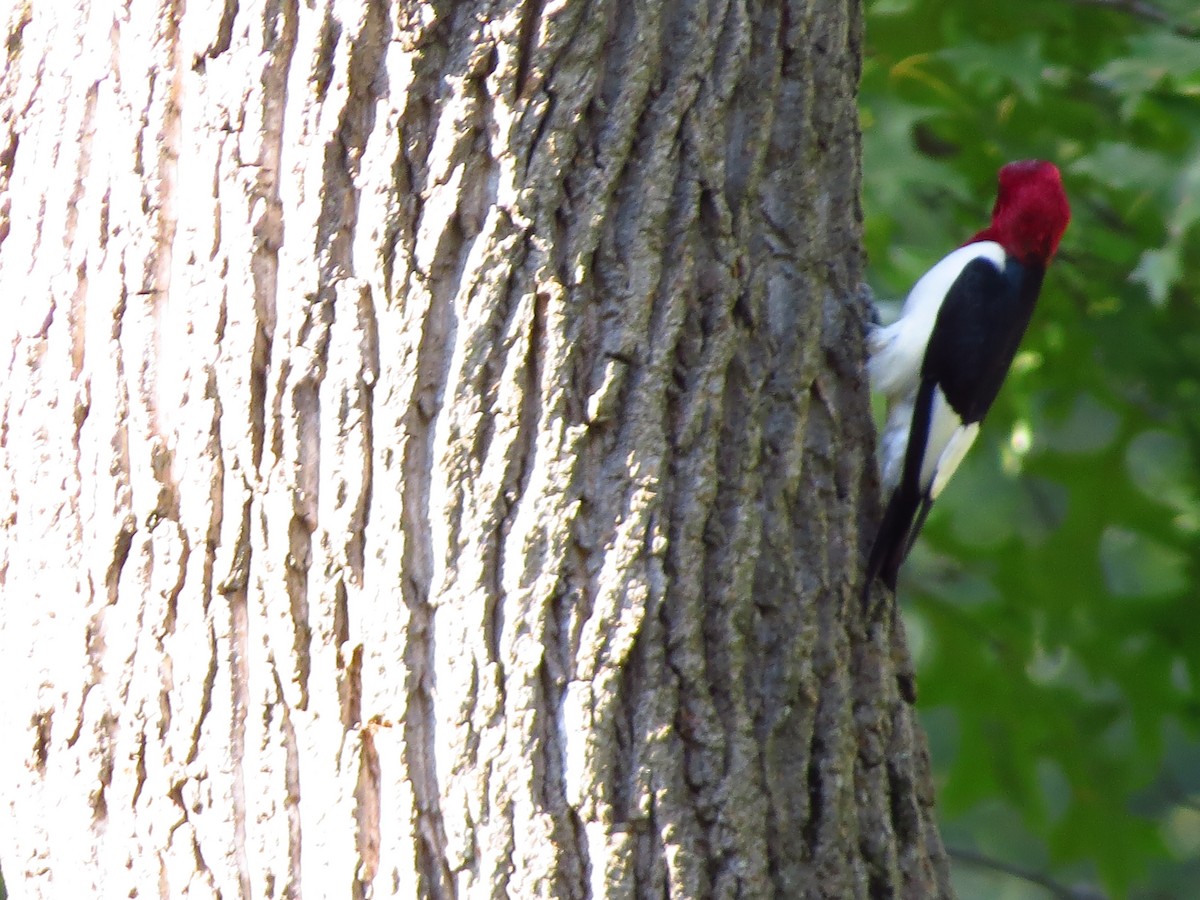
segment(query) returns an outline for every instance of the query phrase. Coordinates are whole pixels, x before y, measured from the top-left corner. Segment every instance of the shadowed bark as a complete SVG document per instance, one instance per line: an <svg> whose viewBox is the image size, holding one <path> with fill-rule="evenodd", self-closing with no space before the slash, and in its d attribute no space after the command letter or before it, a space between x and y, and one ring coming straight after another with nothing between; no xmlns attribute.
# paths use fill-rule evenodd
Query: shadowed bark
<svg viewBox="0 0 1200 900"><path fill-rule="evenodd" d="M0 331L11 355L0 391L0 487L7 511L0 560L0 668L7 739L0 745L0 863L13 896L560 898L949 897L924 745L902 688L912 680L894 612L867 622L858 603L863 545L878 512L863 353L856 89L863 27L857 2L348 1L80 3L22 5L8 14L0 103L0 280L9 296Z"/></svg>

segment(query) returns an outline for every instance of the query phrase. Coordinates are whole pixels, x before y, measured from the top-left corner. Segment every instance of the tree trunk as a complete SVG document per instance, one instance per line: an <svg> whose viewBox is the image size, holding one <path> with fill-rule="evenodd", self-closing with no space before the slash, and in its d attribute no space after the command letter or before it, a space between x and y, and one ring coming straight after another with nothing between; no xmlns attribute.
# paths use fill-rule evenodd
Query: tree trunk
<svg viewBox="0 0 1200 900"><path fill-rule="evenodd" d="M858 605L863 547L877 503L863 357L856 91L862 35L859 3L670 2L293 0L25 3L6 19L7 65L0 86L0 280L8 296L0 332L11 351L0 395L0 476L7 501L0 573L2 713L0 860L12 897L831 898L948 896L923 742L905 694L907 652L893 611L870 621Z"/></svg>

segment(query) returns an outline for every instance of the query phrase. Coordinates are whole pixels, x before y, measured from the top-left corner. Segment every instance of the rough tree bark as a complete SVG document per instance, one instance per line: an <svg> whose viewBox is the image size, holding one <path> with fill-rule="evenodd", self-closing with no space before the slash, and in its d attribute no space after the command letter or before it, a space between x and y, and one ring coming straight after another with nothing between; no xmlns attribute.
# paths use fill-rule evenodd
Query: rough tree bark
<svg viewBox="0 0 1200 900"><path fill-rule="evenodd" d="M857 1L440 0L185 0L24 3L7 12L0 100L0 277L7 373L0 388L2 722L0 860L13 897L930 897L949 894L922 740L902 694L907 654L893 615L868 623L856 603L864 536L876 503L862 348L856 97L862 25Z"/></svg>

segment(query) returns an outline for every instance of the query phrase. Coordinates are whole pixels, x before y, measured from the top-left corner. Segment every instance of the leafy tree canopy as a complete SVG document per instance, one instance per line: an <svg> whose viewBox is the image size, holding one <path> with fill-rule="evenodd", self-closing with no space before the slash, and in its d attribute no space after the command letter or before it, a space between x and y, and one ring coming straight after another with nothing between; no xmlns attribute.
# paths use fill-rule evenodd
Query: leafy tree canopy
<svg viewBox="0 0 1200 900"><path fill-rule="evenodd" d="M1074 215L1021 351L974 450L937 505L900 585L920 674L921 708L930 733L947 844L958 851L960 893L972 897L1200 897L1200 367L1200 11L1193 0L1019 0L998 5L942 0L877 0L870 2L861 109L865 143L864 184L870 281L886 311L931 263L982 227L990 211L997 169L1008 160L1038 157L1060 164ZM977 864L980 856L1045 878L1045 886Z"/></svg>

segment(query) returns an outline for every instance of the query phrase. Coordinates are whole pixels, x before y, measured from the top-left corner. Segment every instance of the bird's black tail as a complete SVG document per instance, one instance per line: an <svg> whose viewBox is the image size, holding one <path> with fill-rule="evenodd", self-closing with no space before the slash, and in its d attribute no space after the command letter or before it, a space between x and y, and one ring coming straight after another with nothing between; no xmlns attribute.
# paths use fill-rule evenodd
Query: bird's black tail
<svg viewBox="0 0 1200 900"><path fill-rule="evenodd" d="M907 555L930 505L914 487L902 483L893 493L885 511L869 556L863 593L864 605L869 605L870 592L876 578L880 578L891 591L895 591L899 569Z"/></svg>
<svg viewBox="0 0 1200 900"><path fill-rule="evenodd" d="M933 499L920 486L920 475L932 414L935 382L925 378L917 389L901 478L888 503L868 560L867 575L863 593L864 608L869 608L870 589L878 576L894 594L899 570L928 514Z"/></svg>

